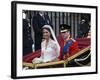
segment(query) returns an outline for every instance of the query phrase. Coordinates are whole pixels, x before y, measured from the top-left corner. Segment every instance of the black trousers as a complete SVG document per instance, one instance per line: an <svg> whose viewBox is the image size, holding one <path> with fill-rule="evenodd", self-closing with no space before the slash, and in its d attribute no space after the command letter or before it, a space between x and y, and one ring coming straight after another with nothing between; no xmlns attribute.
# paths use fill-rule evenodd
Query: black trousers
<svg viewBox="0 0 100 80"><path fill-rule="evenodd" d="M32 53L32 46L26 46L28 47L23 47L23 56L28 54L31 53Z"/></svg>
<svg viewBox="0 0 100 80"><path fill-rule="evenodd" d="M41 48L42 37L42 33L35 33L35 51L42 49Z"/></svg>

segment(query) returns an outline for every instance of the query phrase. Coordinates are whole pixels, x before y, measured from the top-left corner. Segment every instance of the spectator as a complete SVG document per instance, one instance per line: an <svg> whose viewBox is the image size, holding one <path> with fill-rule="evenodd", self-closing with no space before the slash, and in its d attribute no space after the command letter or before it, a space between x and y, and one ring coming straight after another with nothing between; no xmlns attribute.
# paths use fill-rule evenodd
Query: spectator
<svg viewBox="0 0 100 80"><path fill-rule="evenodd" d="M42 38L42 34L41 30L44 25L49 24L50 24L50 21L49 16L45 15L45 13L41 11L41 12L38 13L33 16L32 23L35 35L34 34L35 42L35 51L41 49L41 44Z"/></svg>

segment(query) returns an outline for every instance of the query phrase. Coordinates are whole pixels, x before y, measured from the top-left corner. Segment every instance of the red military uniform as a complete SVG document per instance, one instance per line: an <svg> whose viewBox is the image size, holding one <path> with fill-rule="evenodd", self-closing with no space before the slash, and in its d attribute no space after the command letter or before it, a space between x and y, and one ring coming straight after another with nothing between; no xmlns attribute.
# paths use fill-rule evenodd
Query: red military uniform
<svg viewBox="0 0 100 80"><path fill-rule="evenodd" d="M68 53L69 55L70 56L76 53L76 51L77 53L79 49L78 46L78 42L71 38L68 40L72 40L73 41L71 45L70 45L68 49L69 49L67 53L66 54ZM65 44L64 40L60 34L58 37L58 39L57 37L60 47L60 54L58 58L61 60L63 59L62 51ZM66 43L67 45L67 42Z"/></svg>

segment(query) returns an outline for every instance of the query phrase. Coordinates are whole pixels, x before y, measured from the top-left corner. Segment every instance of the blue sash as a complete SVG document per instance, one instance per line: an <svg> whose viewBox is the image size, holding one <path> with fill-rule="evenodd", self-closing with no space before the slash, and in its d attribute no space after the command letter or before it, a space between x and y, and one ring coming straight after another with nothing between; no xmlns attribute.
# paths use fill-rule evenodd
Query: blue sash
<svg viewBox="0 0 100 80"><path fill-rule="evenodd" d="M65 56L63 55L69 52L69 48L73 42L72 40L69 40L65 45L62 50L62 56Z"/></svg>

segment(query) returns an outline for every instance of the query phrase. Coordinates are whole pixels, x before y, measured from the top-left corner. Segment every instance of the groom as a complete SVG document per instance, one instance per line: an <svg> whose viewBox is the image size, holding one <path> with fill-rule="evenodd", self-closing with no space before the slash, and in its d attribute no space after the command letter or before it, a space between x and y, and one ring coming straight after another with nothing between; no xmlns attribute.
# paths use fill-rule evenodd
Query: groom
<svg viewBox="0 0 100 80"><path fill-rule="evenodd" d="M71 33L70 35L71 31L71 26L65 24L61 24L63 25L60 25L60 35L58 37L58 41L60 45L60 54L59 58L60 60L65 59L71 55L75 53L80 49L78 49L78 45L77 41L72 38L71 37Z"/></svg>

